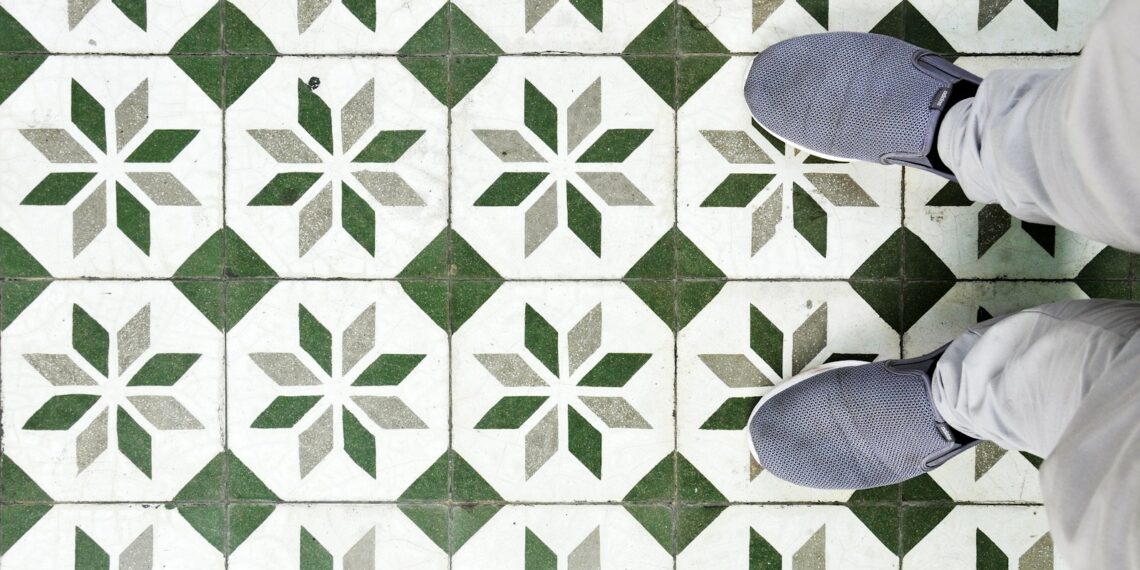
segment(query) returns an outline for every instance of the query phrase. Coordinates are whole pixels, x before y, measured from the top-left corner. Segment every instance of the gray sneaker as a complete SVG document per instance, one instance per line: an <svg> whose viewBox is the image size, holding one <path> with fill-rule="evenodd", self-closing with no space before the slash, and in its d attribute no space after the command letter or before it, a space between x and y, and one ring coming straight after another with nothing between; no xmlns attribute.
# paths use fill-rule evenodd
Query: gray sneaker
<svg viewBox="0 0 1140 570"><path fill-rule="evenodd" d="M927 50L887 36L866 33L836 32L802 36L776 43L755 57L743 92L756 122L781 140L832 160L857 160L914 167L954 179L954 175L937 156L936 137L941 118L952 105L975 94L981 79Z"/></svg>
<svg viewBox="0 0 1140 570"><path fill-rule="evenodd" d="M931 470L980 442L955 430L941 419L931 400L931 376L944 348L916 359L864 363L847 361L829 364L803 373L780 384L761 399L748 421L752 452L759 464L777 477L799 485L824 489L863 489L901 482Z"/></svg>

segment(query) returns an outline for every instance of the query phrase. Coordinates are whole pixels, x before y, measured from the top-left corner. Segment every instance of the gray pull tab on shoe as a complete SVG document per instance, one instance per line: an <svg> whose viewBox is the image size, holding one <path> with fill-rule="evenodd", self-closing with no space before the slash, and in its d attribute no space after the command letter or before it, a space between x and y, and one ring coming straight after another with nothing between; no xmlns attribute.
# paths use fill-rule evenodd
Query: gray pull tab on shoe
<svg viewBox="0 0 1140 570"><path fill-rule="evenodd" d="M943 87L936 92L930 106L930 110L942 110L945 106L951 93L951 88L947 87Z"/></svg>
<svg viewBox="0 0 1140 570"><path fill-rule="evenodd" d="M956 431L938 414L931 399L931 377L944 348L915 359L827 366L806 372L779 385L761 400L748 421L752 450L758 462L777 477L804 486L828 489L862 489L898 483L929 471L980 442Z"/></svg>

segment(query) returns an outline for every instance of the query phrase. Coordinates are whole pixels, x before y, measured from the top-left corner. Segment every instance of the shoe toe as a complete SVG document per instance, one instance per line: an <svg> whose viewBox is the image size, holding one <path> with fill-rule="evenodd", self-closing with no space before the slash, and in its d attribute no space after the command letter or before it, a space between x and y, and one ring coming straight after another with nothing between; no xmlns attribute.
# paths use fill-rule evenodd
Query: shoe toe
<svg viewBox="0 0 1140 570"><path fill-rule="evenodd" d="M760 464L777 477L803 486L833 489L862 489L900 482L929 470L928 459L943 454L951 445L939 433L925 378L921 375L895 372L884 362L829 370L810 376L762 401L751 419L749 427L754 452Z"/></svg>
<svg viewBox="0 0 1140 570"><path fill-rule="evenodd" d="M763 403L761 408L753 415L749 427L754 452L760 465L779 478L803 486L818 488L854 488L861 482L858 471L861 460L846 439L844 426L837 421L831 410L839 400L838 387L833 374L825 373L813 377L779 393Z"/></svg>
<svg viewBox="0 0 1140 570"><path fill-rule="evenodd" d="M752 113L758 123L779 137L814 152L831 156L882 163L885 157L901 154L924 154L932 119L929 106L931 98L945 83L918 71L913 58L926 51L894 38L868 33L833 32L803 36L774 44L755 58L745 85L745 97Z"/></svg>

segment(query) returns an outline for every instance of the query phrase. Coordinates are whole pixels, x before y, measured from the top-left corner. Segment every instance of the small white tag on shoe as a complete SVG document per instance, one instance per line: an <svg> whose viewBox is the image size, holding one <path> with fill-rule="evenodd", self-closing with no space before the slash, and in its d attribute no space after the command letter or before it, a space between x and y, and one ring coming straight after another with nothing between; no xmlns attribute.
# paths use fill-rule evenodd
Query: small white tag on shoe
<svg viewBox="0 0 1140 570"><path fill-rule="evenodd" d="M951 442L955 440L953 433L948 425L944 423L936 423L936 428L939 433L946 441Z"/></svg>
<svg viewBox="0 0 1140 570"><path fill-rule="evenodd" d="M941 110L945 105L949 97L951 90L949 87L943 87L936 92L930 105L930 110Z"/></svg>

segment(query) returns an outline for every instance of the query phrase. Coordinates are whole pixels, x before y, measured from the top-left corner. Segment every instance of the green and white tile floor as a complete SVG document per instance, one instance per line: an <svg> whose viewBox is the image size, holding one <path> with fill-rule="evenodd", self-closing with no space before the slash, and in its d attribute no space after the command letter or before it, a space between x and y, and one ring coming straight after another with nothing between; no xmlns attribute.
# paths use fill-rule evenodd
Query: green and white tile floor
<svg viewBox="0 0 1140 570"><path fill-rule="evenodd" d="M841 358L876 359L923 353L978 320L1058 298L1138 298L1133 258L1053 227L1018 222L997 207L971 204L956 185L904 169L830 162L786 146L755 128L740 95L751 53L787 37L826 30L875 30L948 54L973 71L1071 64L1102 0L0 0L0 565L5 569L105 568L369 569L1057 568L1037 480L1038 458L983 445L927 476L893 487L860 492L818 492L783 484L751 461L742 429L753 402L782 379L814 364Z"/></svg>

